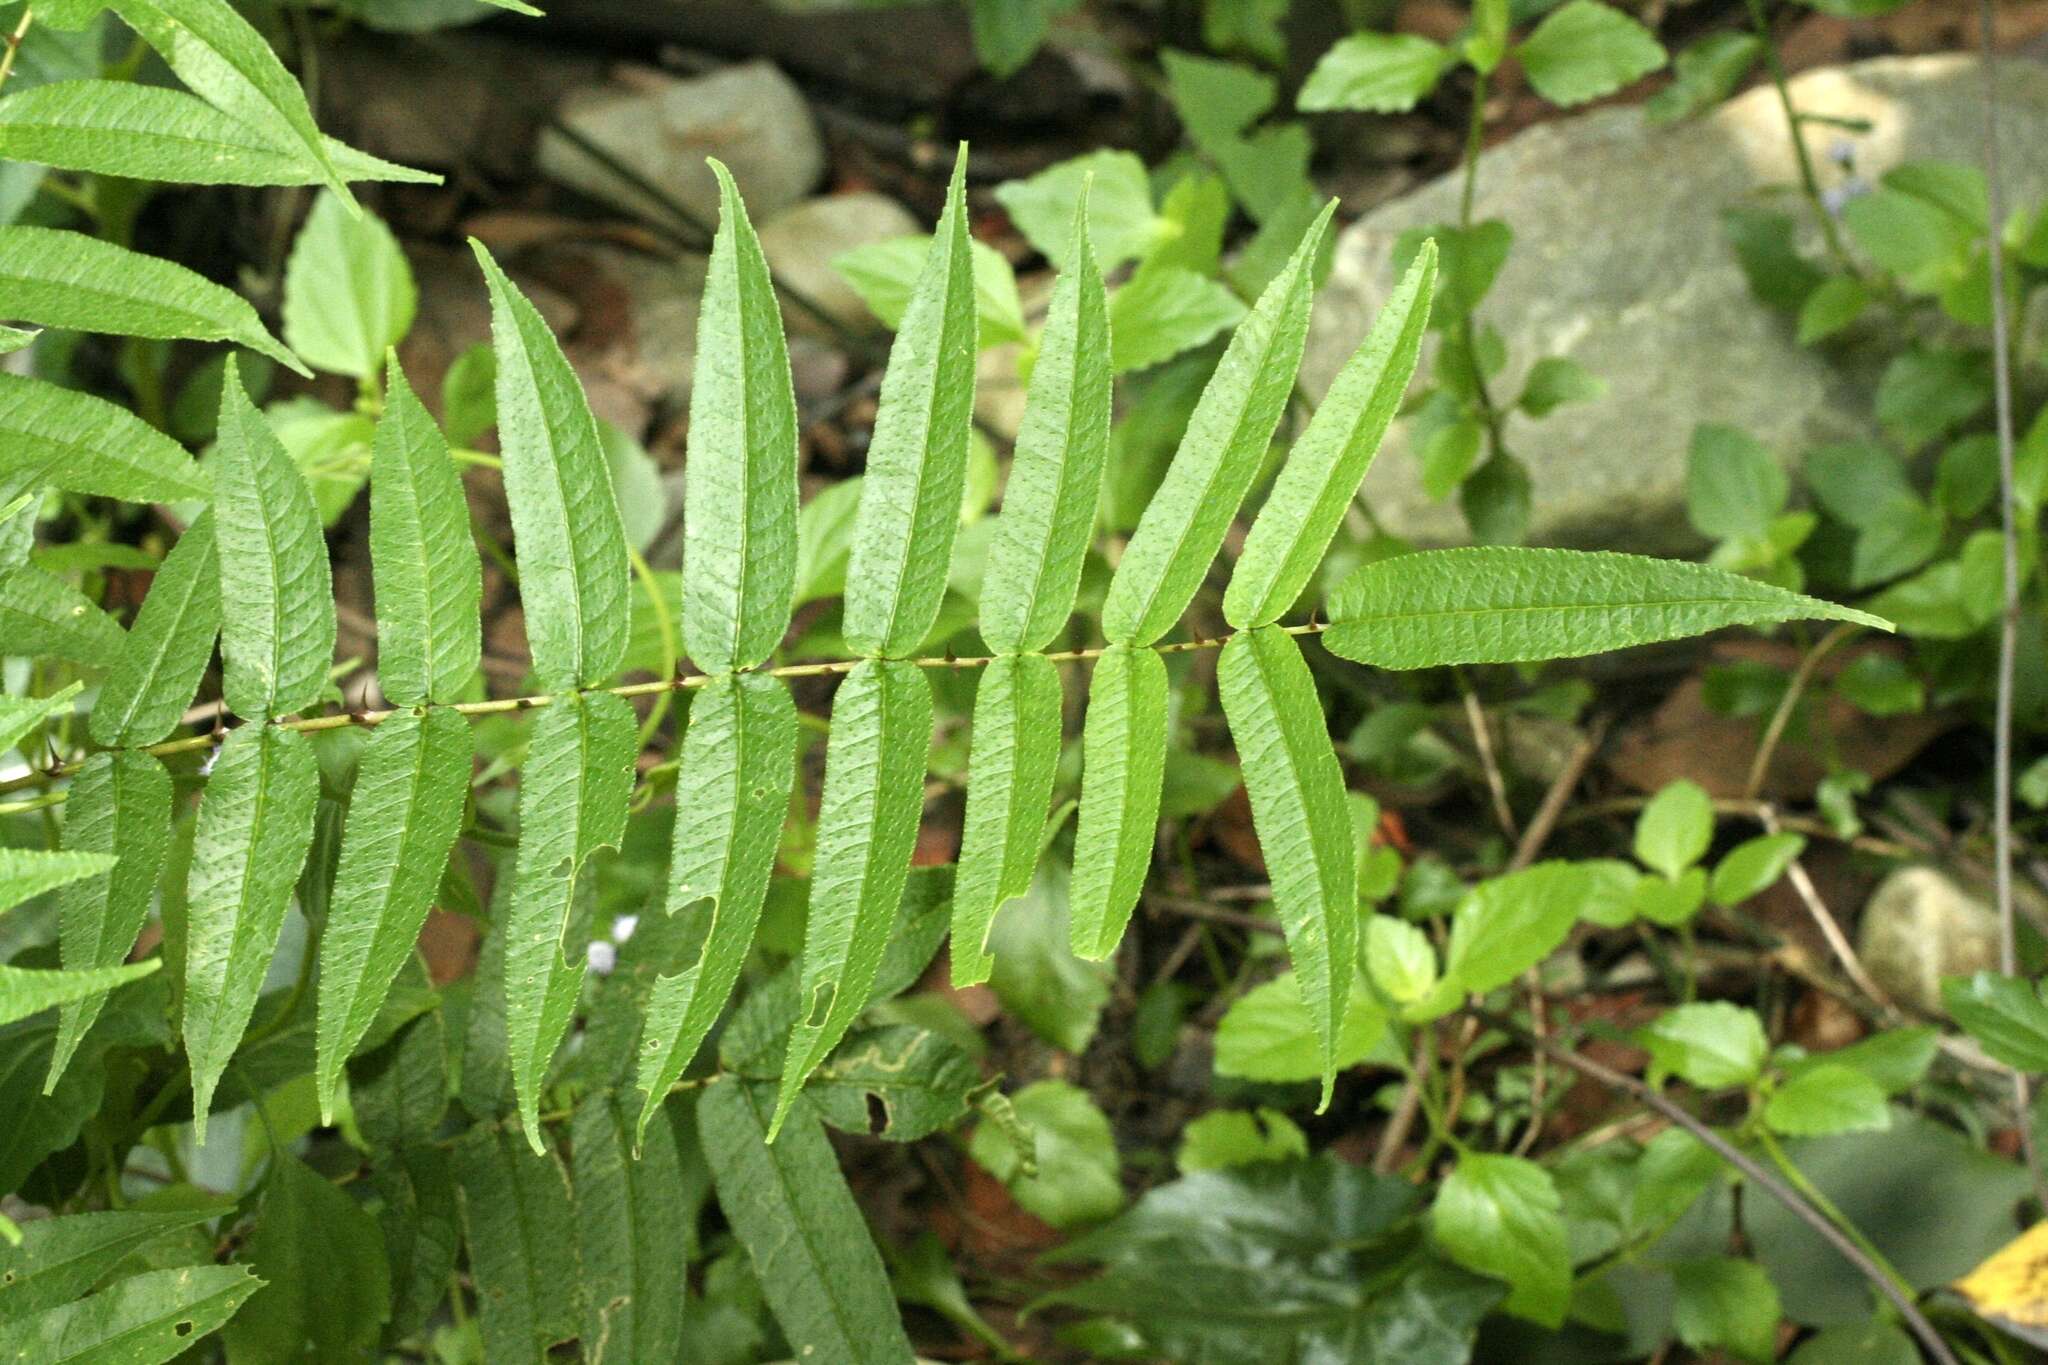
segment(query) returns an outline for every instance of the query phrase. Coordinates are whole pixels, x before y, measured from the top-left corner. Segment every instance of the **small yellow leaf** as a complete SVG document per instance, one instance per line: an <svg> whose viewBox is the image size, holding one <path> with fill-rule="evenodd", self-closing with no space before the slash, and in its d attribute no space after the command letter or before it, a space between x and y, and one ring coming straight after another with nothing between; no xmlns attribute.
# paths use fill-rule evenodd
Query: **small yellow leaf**
<svg viewBox="0 0 2048 1365"><path fill-rule="evenodd" d="M2014 1335L2039 1346L2048 1347L2048 1220L2029 1229L1952 1285L1984 1317Z"/></svg>

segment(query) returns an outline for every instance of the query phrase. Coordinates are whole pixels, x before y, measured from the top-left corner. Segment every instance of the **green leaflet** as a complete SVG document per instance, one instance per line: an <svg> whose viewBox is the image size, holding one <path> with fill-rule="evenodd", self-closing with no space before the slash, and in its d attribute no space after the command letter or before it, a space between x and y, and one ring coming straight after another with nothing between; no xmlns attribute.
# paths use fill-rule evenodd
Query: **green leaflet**
<svg viewBox="0 0 2048 1365"><path fill-rule="evenodd" d="M266 1283L266 1289L237 1314L225 1333L229 1359L342 1361L371 1359L391 1302L391 1282L383 1238L376 1220L353 1195L294 1156L280 1152L267 1169L243 1259Z"/></svg>
<svg viewBox="0 0 2048 1365"><path fill-rule="evenodd" d="M1705 633L1728 625L1769 623L1795 619L1835 619L1888 630L1891 624L1873 615L1801 595L1706 565L1614 553L1530 548L1480 547L1422 552L1378 562L1354 571L1331 594L1325 644L1333 653L1360 663L1397 669L1564 658Z"/></svg>
<svg viewBox="0 0 2048 1365"><path fill-rule="evenodd" d="M1301 995L1322 1045L1322 1107L1329 1104L1357 956L1356 851L1343 775L1329 736L1312 677L1295 641L1278 627L1268 626L1236 633L1222 651L1218 672L1220 695L1236 746L1257 832L1271 876L1274 906L1284 928Z"/></svg>
<svg viewBox="0 0 2048 1365"><path fill-rule="evenodd" d="M351 211L330 191L319 196L295 239L287 264L281 313L286 342L315 368L361 379L373 377L386 359L387 348L395 346L410 330L417 308L417 291L408 263L390 229L375 215Z"/></svg>
<svg viewBox="0 0 2048 1365"><path fill-rule="evenodd" d="M333 661L336 621L331 575L320 515L308 483L265 417L251 403L242 387L236 363L229 359L222 391L217 446L212 462L216 488L216 535L222 605L223 692L231 710L246 718L279 717L305 710L319 699Z"/></svg>
<svg viewBox="0 0 2048 1365"><path fill-rule="evenodd" d="M1032 371L1026 406L983 583L980 629L991 649L1002 653L1041 650L1067 624L1094 526L1108 444L1112 392L1107 311L1102 280L1089 243L1085 200L1075 217L1072 263L1057 281Z"/></svg>
<svg viewBox="0 0 2048 1365"><path fill-rule="evenodd" d="M81 681L73 681L54 695L42 698L0 695L0 755L17 746L22 738L46 719L71 710L71 704L84 687Z"/></svg>
<svg viewBox="0 0 2048 1365"><path fill-rule="evenodd" d="M497 364L495 386L504 482L515 536L526 625L536 677L545 689L556 691L606 682L623 660L629 632L629 572L625 536L598 430L579 381L541 315L504 274L483 244L471 241L492 294L492 337Z"/></svg>
<svg viewBox="0 0 2048 1365"><path fill-rule="evenodd" d="M131 1252L167 1234L232 1211L228 1206L212 1205L180 1210L96 1212L33 1220L23 1227L21 1244L10 1248L0 1243L0 1320L14 1321L77 1299L104 1277Z"/></svg>
<svg viewBox="0 0 2048 1365"><path fill-rule="evenodd" d="M464 492L442 433L415 395L393 355L389 360L385 410L373 441L370 505L370 552L378 619L378 676L384 695L401 705L456 701L475 672L481 657L480 618L481 566L472 536Z"/></svg>
<svg viewBox="0 0 2048 1365"><path fill-rule="evenodd" d="M1163 659L1154 650L1112 645L1095 662L1083 735L1083 769L1070 898L1070 941L1073 952L1084 959L1103 959L1114 953L1149 871L1162 791L1168 732L1168 687Z"/></svg>
<svg viewBox="0 0 2048 1365"><path fill-rule="evenodd" d="M1304 345L1314 286L1313 263L1335 207L1326 205L1287 264L1239 327L1201 396L1160 487L1145 510L1112 579L1103 607L1103 631L1113 643L1148 646L1172 628L1199 588L1252 481L1257 474L1293 388Z"/></svg>
<svg viewBox="0 0 2048 1365"><path fill-rule="evenodd" d="M507 1043L521 1120L534 1151L542 1150L537 1104L549 1065L573 1012L585 971L580 944L566 941L579 869L599 848L617 847L624 835L637 739L635 718L629 704L613 694L569 694L542 711L534 724L519 794L520 831L511 902L503 922ZM564 947L577 951L576 961L564 960Z"/></svg>
<svg viewBox="0 0 2048 1365"><path fill-rule="evenodd" d="M105 994L119 985L154 972L163 964L159 958L133 964L82 970L26 969L0 965L0 1025L10 1024L50 1008Z"/></svg>
<svg viewBox="0 0 2048 1365"><path fill-rule="evenodd" d="M203 1145L211 1097L244 1032L275 949L296 882L311 842L318 791L318 773L309 742L298 732L253 723L230 732L220 750L199 808L188 888L183 1034L192 1075L195 1135Z"/></svg>
<svg viewBox="0 0 2048 1365"><path fill-rule="evenodd" d="M0 1359L57 1365L154 1365L184 1354L196 1341L220 1328L264 1282L243 1266L201 1266L143 1272L118 1281L96 1294L24 1318L0 1320Z"/></svg>
<svg viewBox="0 0 2048 1365"><path fill-rule="evenodd" d="M578 1104L572 1123L573 1188L584 1305L581 1353L591 1365L676 1360L680 1346L688 1260L679 1253L693 1233L674 1127L666 1120L654 1126L637 1158L626 1111L608 1092L592 1091Z"/></svg>
<svg viewBox="0 0 2048 1365"><path fill-rule="evenodd" d="M923 805L923 780L934 727L931 690L918 665L906 661L868 660L857 666L842 683L834 699L801 966L800 998L805 1014L791 1035L771 1137L811 1071L829 1054L867 1003L905 887Z"/></svg>
<svg viewBox="0 0 2048 1365"><path fill-rule="evenodd" d="M676 789L677 817L665 907L666 914L703 913L710 917L698 959L678 975L657 979L648 1007L637 1084L647 1093L637 1127L643 1136L672 1084L688 1066L729 999L756 932L795 778L797 716L786 687L777 679L743 673L717 678L698 692L691 706Z"/></svg>
<svg viewBox="0 0 2048 1365"><path fill-rule="evenodd" d="M0 324L0 355L9 354L23 349L32 344L40 334L40 329L22 329Z"/></svg>
<svg viewBox="0 0 2048 1365"><path fill-rule="evenodd" d="M157 52L188 87L230 116L260 131L280 127L291 135L276 145L306 161L308 168L353 208L354 202L327 149L303 91L264 38L225 0L109 0L109 7Z"/></svg>
<svg viewBox="0 0 2048 1365"><path fill-rule="evenodd" d="M699 1132L722 1212L749 1254L763 1290L796 1359L848 1365L908 1365L913 1358L883 1264L813 1106L799 1098L780 1141L773 1141L766 1086L725 1079L706 1088L696 1106Z"/></svg>
<svg viewBox="0 0 2048 1365"><path fill-rule="evenodd" d="M330 1115L342 1066L374 1022L392 983L411 953L462 825L472 766L472 735L465 716L443 707L395 715L376 726L362 752L348 811L320 955L316 1077L323 1120Z"/></svg>
<svg viewBox="0 0 2048 1365"><path fill-rule="evenodd" d="M28 849L0 848L0 912L54 889L84 878L100 875L116 865L112 855L71 850L51 851Z"/></svg>
<svg viewBox="0 0 2048 1365"><path fill-rule="evenodd" d="M323 174L302 156L281 150L263 132L182 91L119 80L80 80L49 83L0 99L0 157L49 167L133 178L197 184L294 185L324 183ZM434 182L440 177L391 164L323 137L320 142L339 172L347 179Z"/></svg>
<svg viewBox="0 0 2048 1365"><path fill-rule="evenodd" d="M766 260L727 167L714 159L709 163L720 183L723 212L711 254L699 318L686 469L683 631L687 653L703 671L715 673L757 666L779 645L790 621L797 567L797 417L780 307Z"/></svg>
<svg viewBox="0 0 2048 1365"><path fill-rule="evenodd" d="M160 760L140 750L95 754L74 778L68 797L63 835L65 848L119 857L111 871L65 886L59 894L61 960L68 969L113 968L124 962L147 917L170 842L173 785ZM104 1004L104 997L93 996L64 1007L44 1094L50 1094Z"/></svg>
<svg viewBox="0 0 2048 1365"><path fill-rule="evenodd" d="M1340 373L1283 464L1269 496L1248 533L1224 597L1224 614L1230 625L1242 629L1274 623L1293 606L1314 575L1370 465L1409 385L1426 330L1436 274L1437 254L1433 240L1425 243L1363 341Z"/></svg>
<svg viewBox="0 0 2048 1365"><path fill-rule="evenodd" d="M82 233L29 226L0 226L0 295L13 319L56 328L163 339L222 340L241 344L310 377L310 371L265 329L254 308L238 295L176 264L137 253Z"/></svg>
<svg viewBox="0 0 2048 1365"><path fill-rule="evenodd" d="M210 662L221 624L220 579L213 514L210 509L191 523L162 562L91 712L89 728L94 741L107 745L148 745L162 739L178 726Z"/></svg>
<svg viewBox="0 0 2048 1365"><path fill-rule="evenodd" d="M61 580L39 569L27 566L0 571L0 636L10 654L51 656L98 668L111 668L119 661L125 637L120 627L103 610Z"/></svg>
<svg viewBox="0 0 2048 1365"><path fill-rule="evenodd" d="M0 372L0 476L14 483L117 498L139 504L210 498L211 482L178 444L115 403L39 380Z"/></svg>
<svg viewBox="0 0 2048 1365"><path fill-rule="evenodd" d="M915 293L901 323L883 381L846 576L844 635L849 647L864 655L899 658L914 652L936 622L946 583L962 498L974 394L977 321L964 198L965 145L958 154L945 208Z"/></svg>
<svg viewBox="0 0 2048 1365"><path fill-rule="evenodd" d="M575 1337L582 1326L579 1271L568 1178L554 1152L528 1152L512 1133L491 1121L471 1128L455 1146L456 1185L486 1359L494 1365L543 1365L549 1346Z"/></svg>
<svg viewBox="0 0 2048 1365"><path fill-rule="evenodd" d="M966 805L954 898L951 943L953 984L958 987L988 980L993 964L987 950L988 935L999 907L1029 890L1044 832L1062 741L1062 686L1057 667L1042 654L1000 655L982 673L976 696Z"/></svg>

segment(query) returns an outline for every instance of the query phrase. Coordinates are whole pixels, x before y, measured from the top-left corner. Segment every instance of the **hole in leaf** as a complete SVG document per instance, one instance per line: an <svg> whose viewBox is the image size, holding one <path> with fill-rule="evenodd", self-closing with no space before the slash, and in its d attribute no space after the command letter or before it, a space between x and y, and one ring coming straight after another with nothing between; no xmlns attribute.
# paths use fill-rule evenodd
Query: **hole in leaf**
<svg viewBox="0 0 2048 1365"><path fill-rule="evenodd" d="M190 1335L194 1329L195 1323L190 1320L183 1320L174 1324L174 1333L181 1338Z"/></svg>

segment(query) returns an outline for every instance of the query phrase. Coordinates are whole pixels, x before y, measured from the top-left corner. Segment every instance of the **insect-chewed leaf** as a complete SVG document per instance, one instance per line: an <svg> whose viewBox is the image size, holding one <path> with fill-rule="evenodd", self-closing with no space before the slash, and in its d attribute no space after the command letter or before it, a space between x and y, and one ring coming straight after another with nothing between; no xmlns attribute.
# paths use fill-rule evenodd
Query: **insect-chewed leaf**
<svg viewBox="0 0 2048 1365"><path fill-rule="evenodd" d="M46 697L27 697L0 695L0 755L16 746L21 739L45 719L71 710L72 704L83 689L83 682L74 681L53 695Z"/></svg>
<svg viewBox="0 0 2048 1365"><path fill-rule="evenodd" d="M342 1066L374 1021L425 920L462 823L472 766L472 737L466 717L444 707L389 717L373 731L362 753L347 815L320 954L316 1076L323 1117L330 1114Z"/></svg>
<svg viewBox="0 0 2048 1365"><path fill-rule="evenodd" d="M312 840L319 777L309 741L299 733L274 726L250 724L230 732L220 751L200 804L188 887L183 1034L192 1074L195 1133L203 1144L212 1094L243 1035L279 939L287 907Z"/></svg>
<svg viewBox="0 0 2048 1365"><path fill-rule="evenodd" d="M61 961L68 970L116 968L127 957L147 916L171 840L172 784L160 760L144 752L132 750L98 754L89 759L74 779L66 803L65 848L119 857L111 871L64 887L59 896ZM65 1007L43 1092L53 1090L76 1048L99 1015L105 997L92 996Z"/></svg>
<svg viewBox="0 0 2048 1365"><path fill-rule="evenodd" d="M914 662L867 660L843 681L834 699L801 966L800 998L805 1013L790 1038L772 1134L811 1072L837 1044L867 1003L904 891L923 804L923 779L933 732L933 705L929 684Z"/></svg>
<svg viewBox="0 0 2048 1365"><path fill-rule="evenodd" d="M1329 1102L1357 957L1356 853L1343 774L1326 729L1323 709L1307 666L1292 636L1268 625L1234 635L1221 654L1218 677L1221 698L1236 746L1257 832L1271 875L1274 905L1284 928L1302 997L1322 1045L1323 1105Z"/></svg>
<svg viewBox="0 0 2048 1365"><path fill-rule="evenodd" d="M993 966L985 945L996 914L1004 903L1029 891L1044 831L1062 740L1062 686L1056 665L1040 654L1000 654L984 671L978 686L973 722L967 799L954 899L951 943L953 984L957 987L987 981Z"/></svg>
<svg viewBox="0 0 2048 1365"><path fill-rule="evenodd" d="M1273 623L1292 607L1315 573L1373 459L1413 375L1427 327L1438 257L1432 240L1425 243L1363 341L1338 376L1288 456L1247 536L1224 598L1224 615L1232 626L1242 629Z"/></svg>
<svg viewBox="0 0 2048 1365"><path fill-rule="evenodd" d="M216 487L216 523L222 607L223 690L230 709L246 718L284 716L303 710L319 699L332 664L336 635L334 596L321 519L309 485L267 420L250 402L231 359L222 388L218 445L212 461Z"/></svg>
<svg viewBox="0 0 2048 1365"><path fill-rule="evenodd" d="M620 667L628 641L630 617L628 560L625 535L598 429L579 380L537 309L514 286L480 242L471 241L492 295L492 335L497 365L495 388L505 487L514 530L526 624L536 678L551 691L603 683Z"/></svg>
<svg viewBox="0 0 2048 1365"><path fill-rule="evenodd" d="M723 1214L751 1256L764 1293L796 1359L864 1365L907 1365L913 1358L883 1263L813 1107L801 1098L776 1121L788 1124L779 1141L771 1141L768 1087L724 1079L706 1089L697 1106L698 1130Z"/></svg>
<svg viewBox="0 0 2048 1365"><path fill-rule="evenodd" d="M900 658L917 649L939 616L962 499L973 403L978 325L964 199L965 145L960 148L943 214L885 371L848 565L844 615L844 638L857 653Z"/></svg>
<svg viewBox="0 0 2048 1365"><path fill-rule="evenodd" d="M1313 264L1334 209L1334 200L1315 220L1292 257L1237 330L1201 396L1161 485L1144 511L1112 579L1103 607L1103 632L1114 643L1148 646L1172 628L1199 588L1263 460L1292 390L1304 347L1314 287Z"/></svg>
<svg viewBox="0 0 2048 1365"><path fill-rule="evenodd" d="M983 583L980 628L990 647L999 652L1041 650L1063 627L1071 614L1097 511L1108 444L1112 391L1108 315L1103 284L1089 243L1085 202L1076 213L1072 262L1056 283L1031 376L1027 402Z"/></svg>
<svg viewBox="0 0 2048 1365"><path fill-rule="evenodd" d="M213 515L210 509L192 522L162 562L91 712L89 727L93 740L106 745L147 745L162 739L176 728L194 696L210 660L221 625L220 576Z"/></svg>
<svg viewBox="0 0 2048 1365"><path fill-rule="evenodd" d="M1756 625L1798 619L1838 619L1889 631L1891 625L1880 618L1701 564L1613 553L1514 547L1478 547L1423 552L1369 564L1352 573L1331 593L1325 645L1341 657L1378 667L1408 669L1463 663L1503 663L1571 657L1700 634L1734 624Z"/></svg>
<svg viewBox="0 0 2048 1365"><path fill-rule="evenodd" d="M671 1085L687 1067L723 1009L751 947L775 861L778 842L795 780L797 718L786 687L778 680L752 673L717 677L697 694L691 706L677 783L676 821L665 913L708 913L709 920L696 961L678 975L657 979L648 1005L637 1085L647 1093L637 1128L643 1135Z"/></svg>
<svg viewBox="0 0 2048 1365"><path fill-rule="evenodd" d="M36 567L24 566L0 571L0 636L10 654L53 657L100 668L112 668L120 661L125 634L108 614L68 584Z"/></svg>
<svg viewBox="0 0 2048 1365"><path fill-rule="evenodd" d="M168 1361L188 1351L200 1339L221 1327L264 1282L242 1265L199 1265L176 1269L151 1270L119 1279L98 1293L27 1316L0 1321L0 1359L44 1361L45 1365L84 1365L88 1362L120 1362L131 1365Z"/></svg>
<svg viewBox="0 0 2048 1365"><path fill-rule="evenodd" d="M29 899L73 882L107 872L116 864L112 855L68 850L53 851L30 849L0 848L0 911L16 906Z"/></svg>
<svg viewBox="0 0 2048 1365"><path fill-rule="evenodd" d="M1070 942L1074 952L1085 959L1109 957L1118 945L1149 870L1162 792L1168 733L1168 686L1163 658L1153 649L1113 646L1095 661L1083 736L1083 774L1075 844L1071 896Z"/></svg>
<svg viewBox="0 0 2048 1365"><path fill-rule="evenodd" d="M211 482L177 443L120 406L97 397L32 378L0 372L0 477L16 482L143 503L210 498Z"/></svg>
<svg viewBox="0 0 2048 1365"><path fill-rule="evenodd" d="M592 1364L674 1360L679 1351L688 1262L677 1251L689 1243L691 1218L674 1130L668 1121L655 1125L636 1158L627 1111L609 1092L592 1091L578 1104L572 1122L574 1208L584 1300L582 1356Z"/></svg>
<svg viewBox="0 0 2048 1365"><path fill-rule="evenodd" d="M618 846L623 837L631 788L637 726L630 706L615 694L565 695L539 714L533 729L519 796L520 828L511 904L504 921L507 1043L522 1122L534 1150L541 1150L538 1099L552 1056L567 1027L586 970L579 942L574 963L563 957L579 870L598 849Z"/></svg>
<svg viewBox="0 0 2048 1365"><path fill-rule="evenodd" d="M152 338L234 341L310 377L304 365L266 330L253 307L240 296L183 267L73 231L16 225L0 228L0 294L12 319L56 328Z"/></svg>
<svg viewBox="0 0 2048 1365"><path fill-rule="evenodd" d="M409 331L416 313L417 291L409 264L388 226L372 214L350 211L330 192L319 195L296 238L287 262L282 305L283 330L287 342L304 360L322 370L366 380L376 374L387 354Z"/></svg>
<svg viewBox="0 0 2048 1365"><path fill-rule="evenodd" d="M109 0L109 7L159 54L189 88L225 113L257 130L280 129L274 145L304 160L311 171L353 207L354 202L317 127L305 94L268 42L227 0Z"/></svg>
<svg viewBox="0 0 2048 1365"><path fill-rule="evenodd" d="M133 964L80 970L25 969L0 964L0 1025L10 1024L53 1007L103 995L119 985L156 971L162 964L159 958Z"/></svg>
<svg viewBox="0 0 2048 1365"><path fill-rule="evenodd" d="M174 1210L94 1212L33 1220L22 1227L20 1244L10 1247L0 1244L0 1317L12 1322L77 1299L114 1269L128 1254L168 1234L233 1211L229 1205L213 1204Z"/></svg>
<svg viewBox="0 0 2048 1365"><path fill-rule="evenodd" d="M582 1327L581 1282L568 1177L555 1153L526 1151L514 1134L489 1120L470 1129L456 1144L454 1168L464 1239L476 1288L478 1318L486 1360L540 1363L551 1347L576 1336Z"/></svg>
<svg viewBox="0 0 2048 1365"><path fill-rule="evenodd" d="M370 506L370 554L378 618L378 675L384 695L401 704L455 701L476 670L481 656L480 619L481 571L464 494L444 437L414 393L393 355L389 360L386 405L373 442Z"/></svg>
<svg viewBox="0 0 2048 1365"><path fill-rule="evenodd" d="M766 659L788 629L795 587L797 558L797 422L792 380L779 304L769 269L732 177L722 163L711 161L722 195L723 216L712 250L699 319L686 470L683 633L687 652L700 668L713 673L754 666Z"/></svg>

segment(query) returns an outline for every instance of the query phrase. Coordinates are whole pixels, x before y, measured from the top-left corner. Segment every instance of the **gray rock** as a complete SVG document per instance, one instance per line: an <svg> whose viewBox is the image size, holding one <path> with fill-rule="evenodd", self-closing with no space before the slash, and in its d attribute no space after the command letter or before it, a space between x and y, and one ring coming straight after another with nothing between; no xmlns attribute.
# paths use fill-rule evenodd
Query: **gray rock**
<svg viewBox="0 0 2048 1365"><path fill-rule="evenodd" d="M763 221L800 200L823 176L824 147L811 114L796 86L774 64L757 60L687 80L642 73L632 80L577 91L564 100L559 114L565 124L624 163L707 223L716 220L719 199L706 157L716 157L730 168L755 219ZM669 218L657 204L552 129L541 136L539 169L554 179L626 211L657 221Z"/></svg>
<svg viewBox="0 0 2048 1365"><path fill-rule="evenodd" d="M1720 210L1739 201L1804 204L1773 192L1797 183L1796 164L1774 90L1762 85L1694 123L1655 127L1635 108L1608 108L1532 128L1484 154L1478 171L1475 219L1503 219L1515 230L1514 250L1480 313L1507 341L1510 362L1492 391L1511 403L1531 363L1543 355L1569 356L1608 381L1604 400L1562 408L1543 422L1509 418L1508 444L1530 467L1534 482L1533 540L1673 550L1693 543L1682 514L1685 457L1693 428L1704 421L1737 424L1787 456L1869 431L1872 375L1795 344L1791 320L1755 302L1721 233ZM1869 120L1872 131L1855 139L1857 173L1872 180L1904 159L1980 160L1982 84L1974 61L1961 56L1880 59L1808 72L1791 83L1795 102L1805 112ZM1458 180L1448 176L1367 215L1342 234L1330 280L1319 299L1303 378L1312 394L1322 393L1362 336L1391 286L1390 253L1400 232L1457 219ZM2007 203L2028 205L2048 189L2048 66L2014 59L2000 66ZM1465 538L1455 500L1433 504L1420 488L1417 465L1396 433L1365 484L1365 493L1390 530L1429 541ZM1808 142L1819 159L1841 131L1810 125ZM1843 174L1823 162L1824 185Z"/></svg>
<svg viewBox="0 0 2048 1365"><path fill-rule="evenodd" d="M1930 1014L1941 1015L1940 985L1942 978L1995 967L1998 959L1999 926L1995 912L1932 867L1910 867L1893 873L1880 884L1865 907L1858 929L1858 952L1873 981L1900 1002Z"/></svg>
<svg viewBox="0 0 2048 1365"><path fill-rule="evenodd" d="M879 333L884 328L854 289L830 265L834 258L858 247L927 230L905 207L886 195L866 191L820 197L797 205L760 222L759 236L765 257L778 282L805 295L831 317L856 332ZM791 329L826 335L828 330L806 309L785 304L785 314Z"/></svg>

